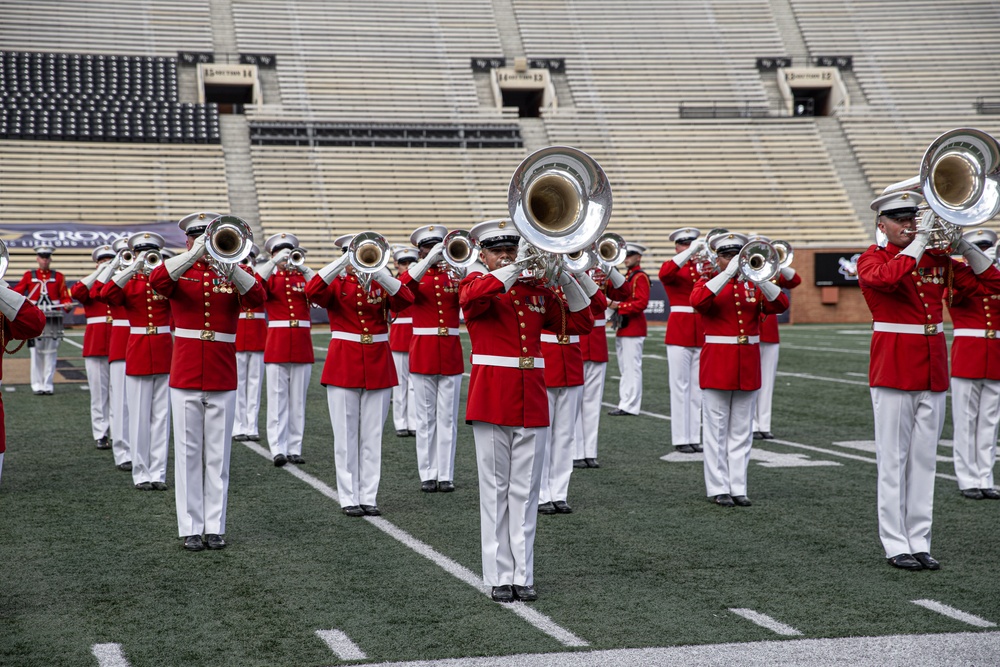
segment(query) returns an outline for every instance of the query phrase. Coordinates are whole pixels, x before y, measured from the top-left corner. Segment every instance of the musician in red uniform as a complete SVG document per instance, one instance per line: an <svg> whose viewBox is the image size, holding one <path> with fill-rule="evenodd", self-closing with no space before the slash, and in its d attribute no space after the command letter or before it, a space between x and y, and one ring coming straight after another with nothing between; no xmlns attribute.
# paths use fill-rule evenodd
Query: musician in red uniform
<svg viewBox="0 0 1000 667"><path fill-rule="evenodd" d="M130 329L130 323L124 305L110 305L104 295L104 288L110 281L115 272L121 270L124 253L130 253L127 238L119 238L111 245L116 254L115 258L106 264L89 292L94 300L104 303L109 307L112 317L108 348L109 374L109 416L113 458L116 468L124 472L131 471L132 467L128 427L128 396L125 388L126 380L126 351Z"/></svg>
<svg viewBox="0 0 1000 667"><path fill-rule="evenodd" d="M573 468L599 468L598 456L598 440L600 417L603 411L602 406L606 373L609 356L606 333L606 322L605 315L608 303L605 292L608 285L621 285L625 278L611 266L608 271L596 267L590 270L591 277L600 288L591 301L591 310L595 319L594 326L589 333L580 336L580 344L583 361L584 382L580 408L576 421L575 449Z"/></svg>
<svg viewBox="0 0 1000 667"><path fill-rule="evenodd" d="M704 471L707 494L714 503L724 506L750 506L751 502L747 494L747 470L752 443L751 427L756 394L760 387L759 313L776 314L788 309L789 301L776 284L766 280L751 282L741 275L736 257L748 240L742 233L712 235L711 244L718 258L719 274L713 277L703 277L692 287L690 303L701 316L705 334L705 342L701 353L699 379L702 390L702 430L704 450Z"/></svg>
<svg viewBox="0 0 1000 667"><path fill-rule="evenodd" d="M9 340L27 340L40 335L45 325L45 314L22 294L10 288L6 282L0 279L0 380L2 380L2 356L7 353ZM3 408L2 397L0 395L0 476L2 476L3 462L6 449L5 416Z"/></svg>
<svg viewBox="0 0 1000 667"><path fill-rule="evenodd" d="M616 333L616 350L620 375L619 391L620 400L617 408L607 414L614 416L634 416L640 413L642 398L642 348L648 330L644 311L648 304L650 289L650 279L640 266L642 254L646 252L646 246L628 241L625 263L627 270L624 284L618 288L608 288L609 308L620 316L620 324Z"/></svg>
<svg viewBox="0 0 1000 667"><path fill-rule="evenodd" d="M376 503L381 471L381 443L384 423L387 416L392 387L397 381L388 340L388 310L401 311L413 302L413 294L384 268L370 274L371 282L367 289L360 281L347 251L354 235L344 235L335 242L344 252L343 256L320 269L306 287L309 299L328 310L331 338L321 380L326 389L334 441L338 496L343 512L349 516L377 516L382 514Z"/></svg>
<svg viewBox="0 0 1000 667"><path fill-rule="evenodd" d="M234 441L259 441L258 420L264 370L264 354L267 331L266 309L262 306L244 307L240 311L236 342L237 378L236 412L234 418L233 437ZM253 272L260 250L258 244L253 244L249 256L242 264L244 270Z"/></svg>
<svg viewBox="0 0 1000 667"><path fill-rule="evenodd" d="M756 410L753 422L753 439L773 439L771 427L773 396L777 371L780 339L779 328L777 317L762 313L760 326L761 374L761 388L758 393ZM780 268L778 276L772 279L780 288L790 290L800 285L802 280L794 268L789 265ZM750 239L770 242L769 238L759 235L754 235Z"/></svg>
<svg viewBox="0 0 1000 667"><path fill-rule="evenodd" d="M129 402L128 430L131 453L133 483L138 490L167 490L166 475L168 453L170 408L168 384L172 349L170 322L170 309L165 298L152 289L148 274L161 260L158 253L165 243L161 235L149 232L140 232L129 237L129 247L134 258L130 265L113 276L103 289L103 296L111 306L124 306L130 325L126 354L126 371L125 386Z"/></svg>
<svg viewBox="0 0 1000 667"><path fill-rule="evenodd" d="M397 374L398 384L392 388L392 410L394 426L397 437L414 437L416 433L416 403L409 368L409 353L412 336L413 322L411 312L408 308L398 314L390 310L389 344ZM397 245L392 248L397 278L414 263L419 260L418 250L412 246Z"/></svg>
<svg viewBox="0 0 1000 667"><path fill-rule="evenodd" d="M1000 338L996 337L1000 324L1000 292L977 296L957 295L948 306L954 327L951 351L951 383L953 426L953 457L955 472L961 494L968 499L1000 499L1000 493L994 487L993 467L995 462L998 427L1000 423ZM979 228L966 231L963 237L988 255L993 254L998 235L993 230Z"/></svg>
<svg viewBox="0 0 1000 667"><path fill-rule="evenodd" d="M63 273L51 269L51 257L55 249L49 245L40 245L35 247L38 269L34 271L26 271L18 284L13 287L14 291L24 295L45 313L49 325L37 339L29 340L31 379L32 389L35 395L51 395L55 392L53 383L57 360L58 348L63 336L63 315L72 309L70 297ZM65 304L62 308L57 304Z"/></svg>
<svg viewBox="0 0 1000 667"><path fill-rule="evenodd" d="M665 338L669 375L671 431L672 445L677 452L692 453L702 451L701 438L701 389L699 380L701 348L704 343L704 330L699 317L690 303L691 290L707 268L699 265L699 254L705 251L705 242L699 239L700 230L692 227L677 229L668 236L675 244L676 256L661 265L659 276L668 300L669 310Z"/></svg>
<svg viewBox="0 0 1000 667"><path fill-rule="evenodd" d="M110 245L103 245L93 249L92 258L98 265L93 272L75 283L70 290L71 297L83 305L86 318L86 323L82 355L84 359L90 396L91 419L92 433L95 440L97 449L110 449L110 403L109 392L110 368L108 359L109 345L113 319L109 304L91 296L91 290L107 264L115 258L116 254Z"/></svg>
<svg viewBox="0 0 1000 667"><path fill-rule="evenodd" d="M980 250L963 238L957 245L967 264L952 259L944 251L926 251L930 238L930 224L915 222L922 196L915 192L889 189L871 203L877 214L877 225L888 240L884 248L873 244L857 261L860 288L873 317L869 375L874 415L878 481L878 511L879 533L889 565L908 570L939 569L940 563L929 555L937 447L945 417L945 393L949 386L946 342L942 331L943 315L942 301L951 294L953 300L1000 291L1000 273Z"/></svg>
<svg viewBox="0 0 1000 667"><path fill-rule="evenodd" d="M459 335L458 270L440 266L443 260L444 247L442 241L449 231L441 225L420 226L411 233L410 240L418 249L422 259L399 277L414 295L414 303L408 310L414 322L409 356L410 379L414 386L417 462L422 492L454 492L454 462L457 440L457 425L464 365L462 346Z"/></svg>
<svg viewBox="0 0 1000 667"><path fill-rule="evenodd" d="M483 266L474 265L460 284L460 299L472 345L472 364L465 419L472 423L476 447L480 497L482 564L484 582L492 588L491 597L498 602L529 601L537 598L533 578L533 551L543 455L549 418L540 335L544 327L570 335L587 333L594 325L589 301L577 283L566 273L560 282L566 296L565 304L550 288L520 278L524 264L529 261L530 246L520 241L520 236L509 218L478 223L469 233L480 245Z"/></svg>
<svg viewBox="0 0 1000 667"><path fill-rule="evenodd" d="M210 212L198 212L181 218L179 227L187 236L188 250L162 262L149 276L154 290L169 299L174 325L175 340L170 372L170 391L175 451L175 492L179 535L184 538L183 547L190 551L225 548L225 540L231 443L235 407L236 381L235 339L239 314L243 308L263 305L265 291L255 277L234 263L219 263L207 260L205 231L209 222L220 216Z"/></svg>
<svg viewBox="0 0 1000 667"><path fill-rule="evenodd" d="M312 342L310 305L306 293L306 285L315 272L303 263L296 265L289 261L292 251L297 249L304 256L297 237L289 233L277 233L265 240L264 250L271 258L257 266L256 271L265 289L268 326L264 357L267 386L267 433L270 452L275 466L280 467L289 462L299 464L306 463L301 455L305 423L306 401L313 363L315 359Z"/></svg>

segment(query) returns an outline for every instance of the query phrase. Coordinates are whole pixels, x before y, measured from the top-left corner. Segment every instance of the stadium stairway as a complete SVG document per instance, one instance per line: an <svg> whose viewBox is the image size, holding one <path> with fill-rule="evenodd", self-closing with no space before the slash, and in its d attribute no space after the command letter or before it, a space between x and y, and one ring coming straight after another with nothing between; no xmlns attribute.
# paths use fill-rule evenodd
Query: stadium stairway
<svg viewBox="0 0 1000 667"><path fill-rule="evenodd" d="M263 246L263 229L260 222L258 200L250 150L250 138L247 117L241 114L221 114L220 119L220 131L223 140L229 200L229 213L238 216L250 224L259 246Z"/></svg>
<svg viewBox="0 0 1000 667"><path fill-rule="evenodd" d="M870 204L872 197L871 187L861 168L857 158L849 143L838 118L834 117L816 117L815 120L820 136L852 205L859 220L865 221L871 218ZM874 228L870 230L874 238Z"/></svg>

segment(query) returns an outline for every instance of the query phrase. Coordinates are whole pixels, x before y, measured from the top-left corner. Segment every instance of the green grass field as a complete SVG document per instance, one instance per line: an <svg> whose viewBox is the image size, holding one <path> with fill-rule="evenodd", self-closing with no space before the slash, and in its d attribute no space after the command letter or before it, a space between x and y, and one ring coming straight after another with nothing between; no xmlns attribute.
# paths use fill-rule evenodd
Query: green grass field
<svg viewBox="0 0 1000 667"><path fill-rule="evenodd" d="M336 502L243 444L233 443L226 551L185 553L176 536L171 453L167 493L139 492L90 438L88 393L74 384L58 384L54 397L35 397L27 386L4 387L8 445L0 495L0 665L97 665L93 645L117 643L130 665L301 666L343 663L315 632L338 629L373 662L583 651L776 640L784 637L729 610L754 609L802 633L798 639L984 632L963 621L914 605L912 600L930 599L993 623L1000 622L1000 584L994 561L1000 503L961 499L954 480L938 477L932 553L944 564L940 572L907 573L886 566L877 536L875 455L856 443L872 440L873 423L866 374L868 336L863 326L784 326L771 442L756 442L749 473L751 508L719 508L706 501L700 461L670 459L669 402L662 330L653 329L645 347L643 416L601 419L600 470L574 470L570 488L571 515L540 516L535 551L535 579L540 598L529 607L587 644L573 648L366 520L343 516ZM396 439L390 421L385 431L379 503L387 523L480 577L478 497L472 428L460 423L454 494L421 494L412 439ZM332 432L320 378L323 352L318 350L308 405L303 473L335 489ZM617 369L612 355L605 401L617 401ZM938 473L953 476L949 447L942 445ZM64 341L59 354L80 364L78 348Z"/></svg>

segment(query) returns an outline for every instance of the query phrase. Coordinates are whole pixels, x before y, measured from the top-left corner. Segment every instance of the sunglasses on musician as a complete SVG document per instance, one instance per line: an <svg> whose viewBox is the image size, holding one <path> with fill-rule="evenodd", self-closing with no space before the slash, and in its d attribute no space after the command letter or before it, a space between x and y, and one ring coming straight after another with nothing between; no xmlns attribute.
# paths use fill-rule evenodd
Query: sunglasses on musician
<svg viewBox="0 0 1000 667"><path fill-rule="evenodd" d="M881 215L891 220L898 222L915 219L918 211L916 208L909 208L905 209L897 209L895 210L882 212Z"/></svg>

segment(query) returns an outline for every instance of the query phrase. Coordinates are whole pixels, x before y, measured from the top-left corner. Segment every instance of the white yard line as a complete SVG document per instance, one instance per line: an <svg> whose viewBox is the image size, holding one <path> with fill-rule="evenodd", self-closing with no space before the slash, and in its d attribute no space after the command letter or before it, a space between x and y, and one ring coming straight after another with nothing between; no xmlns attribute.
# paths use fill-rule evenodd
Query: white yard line
<svg viewBox="0 0 1000 667"><path fill-rule="evenodd" d="M367 659L367 655L342 631L333 629L335 630L316 630L315 634L323 640L334 654L341 660L362 660Z"/></svg>
<svg viewBox="0 0 1000 667"><path fill-rule="evenodd" d="M869 356L870 352L868 349L861 350L857 349L850 349L826 347L806 346L787 343L781 343L779 347L786 349L826 352L842 354L853 354Z"/></svg>
<svg viewBox="0 0 1000 667"><path fill-rule="evenodd" d="M668 416L656 413L640 410L639 414L669 421L672 419ZM602 406L613 408L618 408L617 404L606 402L602 402Z"/></svg>
<svg viewBox="0 0 1000 667"><path fill-rule="evenodd" d="M985 628L996 627L996 624L987 620L933 600L927 599L919 599L917 600L912 600L912 603L956 620L978 627Z"/></svg>
<svg viewBox="0 0 1000 667"><path fill-rule="evenodd" d="M803 379L816 380L821 381L869 387L869 383L866 381L852 380L841 378L837 378L813 375L811 374L795 373L778 371L776 376L789 377L794 377Z"/></svg>
<svg viewBox="0 0 1000 667"><path fill-rule="evenodd" d="M489 596L490 590L475 573L439 552L381 517L364 517L369 523L431 561L459 580L473 587L483 594ZM518 602L502 605L541 631L551 636L565 646L576 647L589 646L587 642L557 624L548 617L523 603ZM282 469L303 481L339 505L338 495L334 489L320 480L300 470L297 466L291 465ZM271 460L270 451L251 441L242 443L266 459Z"/></svg>
<svg viewBox="0 0 1000 667"><path fill-rule="evenodd" d="M97 658L100 667L130 667L129 663L122 650L120 644L116 643L104 643L102 644L94 644L91 649L92 654Z"/></svg>
<svg viewBox="0 0 1000 667"><path fill-rule="evenodd" d="M65 342L66 342L80 349L83 349L83 345L75 341L68 338L64 338Z"/></svg>
<svg viewBox="0 0 1000 667"><path fill-rule="evenodd" d="M777 634L784 636L801 636L802 632L778 621L770 616L745 608L730 608L729 611L740 616Z"/></svg>
<svg viewBox="0 0 1000 667"><path fill-rule="evenodd" d="M877 463L876 459L868 457L858 456L837 451L778 439L773 439L772 442L788 446L832 455L855 460L863 461L874 464ZM954 476L935 472L937 477L954 481L958 478Z"/></svg>

